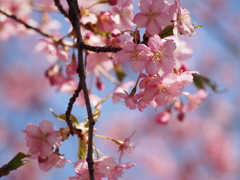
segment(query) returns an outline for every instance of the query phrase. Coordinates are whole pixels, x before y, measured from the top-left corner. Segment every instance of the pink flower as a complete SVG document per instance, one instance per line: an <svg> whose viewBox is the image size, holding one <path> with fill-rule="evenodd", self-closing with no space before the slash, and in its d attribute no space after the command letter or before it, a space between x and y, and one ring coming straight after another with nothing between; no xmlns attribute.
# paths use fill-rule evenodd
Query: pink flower
<svg viewBox="0 0 240 180"><path fill-rule="evenodd" d="M145 62L147 57L145 52L143 51L146 49L148 49L148 47L142 44L135 44L135 43L131 41L127 41L123 46L122 50L116 53L116 55L115 55L118 62L123 62L130 61L130 65L133 71L136 72L140 72L144 69L145 65Z"/></svg>
<svg viewBox="0 0 240 180"><path fill-rule="evenodd" d="M153 106L156 108L167 105L171 100L172 102L173 98L181 94L181 92L180 90L182 86L181 83L178 82L178 78L176 74L172 73L164 73L161 77L157 77L153 79L153 80L149 82L147 87L143 93L144 93L143 99L147 102L145 103L149 103L154 100L156 102L156 106Z"/></svg>
<svg viewBox="0 0 240 180"><path fill-rule="evenodd" d="M100 158L94 158L94 175L95 179L100 179L105 177L109 177L111 174L111 170L117 165L115 161L114 163L115 158L108 156L104 156ZM82 159L75 163L74 162L74 167L75 171L80 178L78 179L85 180L89 180L88 165L86 159Z"/></svg>
<svg viewBox="0 0 240 180"><path fill-rule="evenodd" d="M193 78L192 74L197 73L198 75L198 72L196 71L187 71L183 72L180 72L180 74L178 76L179 81L182 85L184 87L188 85L189 83L193 82Z"/></svg>
<svg viewBox="0 0 240 180"><path fill-rule="evenodd" d="M137 164L129 162L127 163L123 163L125 164L118 165L114 167L109 178L107 179L110 180L117 180L121 177L122 177L124 169L129 169Z"/></svg>
<svg viewBox="0 0 240 180"><path fill-rule="evenodd" d="M139 87L142 88L146 88L149 82L157 76L155 75L148 75L143 73L138 77L140 78L144 78L141 82L140 80Z"/></svg>
<svg viewBox="0 0 240 180"><path fill-rule="evenodd" d="M51 39L47 38L41 38L40 40L41 42L36 46L36 50L39 51L45 50L46 51L51 55L56 56L63 61L67 61L68 59L68 52L65 50L61 48L57 47L56 43L55 45L54 43Z"/></svg>
<svg viewBox="0 0 240 180"><path fill-rule="evenodd" d="M111 70L113 67L113 63L108 56L108 53L92 53L87 56L87 69L89 72L95 70L93 69L98 67L96 66L100 66L107 71Z"/></svg>
<svg viewBox="0 0 240 180"><path fill-rule="evenodd" d="M55 132L54 131L53 123L49 121L45 120L43 120L43 121L39 123L39 126L29 123L26 128L26 129L22 131L25 133L27 143L26 144L28 148L29 146L29 152L38 156L42 159L45 159L51 154L53 146L54 147L59 147L61 144L60 140L62 139L62 138L59 133Z"/></svg>
<svg viewBox="0 0 240 180"><path fill-rule="evenodd" d="M119 159L119 164L123 163L122 162L122 158L124 154L126 151L130 154L133 150L135 147L135 145L130 141L132 137L136 132L136 129L131 135L130 137L125 139L124 142L120 141L118 141L119 146L120 144L119 149L120 154Z"/></svg>
<svg viewBox="0 0 240 180"><path fill-rule="evenodd" d="M101 12L98 18L98 22L99 28L101 31L110 32L114 29L114 22L111 17L112 15L113 14L109 11L105 11L107 12Z"/></svg>
<svg viewBox="0 0 240 180"><path fill-rule="evenodd" d="M202 89L200 90L194 94L192 95L188 95L187 97L189 101L183 106L182 110L183 112L192 111L196 110L202 103L207 97L208 95L206 91Z"/></svg>
<svg viewBox="0 0 240 180"><path fill-rule="evenodd" d="M140 0L139 7L141 13L136 14L134 17L133 21L138 27L142 28L146 28L147 32L152 35L161 33L162 27L170 24L170 19L167 13L163 12L165 5L165 4L164 0L151 0L151 2L150 2L147 0Z"/></svg>
<svg viewBox="0 0 240 180"><path fill-rule="evenodd" d="M119 7L114 7L112 8L113 16L112 18L114 21L115 22L114 27L120 30L120 31L129 30L131 29L134 24L132 21L133 19L133 8L132 1L134 0L126 0L124 3L124 0L118 0L117 4L118 6Z"/></svg>
<svg viewBox="0 0 240 180"><path fill-rule="evenodd" d="M53 167L58 168L62 168L64 167L67 160L62 156L55 153L51 153L51 155L49 155L46 159L42 159L41 157L38 158L39 166L41 170L46 172L52 169Z"/></svg>
<svg viewBox="0 0 240 180"><path fill-rule="evenodd" d="M146 70L146 72L150 74L154 74L158 73L160 69L168 70L172 70L173 69L175 64L175 60L173 56L173 52L176 48L176 46L173 40L163 40L157 35L155 35L149 39L148 43L149 49L144 50L147 54L148 58L145 66Z"/></svg>
<svg viewBox="0 0 240 180"><path fill-rule="evenodd" d="M170 17L171 16L172 16L172 20L174 23L174 27L173 31L174 35L184 34L188 36L190 36L195 33L193 23L192 25L191 20L189 15L189 11L186 9L181 7L180 4L179 0L175 0L174 5L171 6L169 10Z"/></svg>
<svg viewBox="0 0 240 180"><path fill-rule="evenodd" d="M130 95L129 95L126 93L116 92L114 93L112 98L114 102L117 102L121 100L122 99L124 99L124 102L127 107L132 110L137 108L137 100L141 98L143 96L142 94L138 94L134 96Z"/></svg>

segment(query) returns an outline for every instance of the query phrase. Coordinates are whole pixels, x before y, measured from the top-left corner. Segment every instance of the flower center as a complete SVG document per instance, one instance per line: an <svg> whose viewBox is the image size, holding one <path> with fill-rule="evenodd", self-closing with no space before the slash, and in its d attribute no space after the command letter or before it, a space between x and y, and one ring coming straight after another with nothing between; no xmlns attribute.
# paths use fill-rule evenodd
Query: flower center
<svg viewBox="0 0 240 180"><path fill-rule="evenodd" d="M162 51L158 50L154 50L153 52L154 54L152 58L152 61L157 62L161 62L162 61L162 57L163 55Z"/></svg>
<svg viewBox="0 0 240 180"><path fill-rule="evenodd" d="M157 13L157 12L151 10L147 15L149 20L155 20L158 14Z"/></svg>
<svg viewBox="0 0 240 180"><path fill-rule="evenodd" d="M167 87L165 86L161 83L160 85L159 83L157 87L158 91L159 92L165 95L167 94L166 91L167 91Z"/></svg>
<svg viewBox="0 0 240 180"><path fill-rule="evenodd" d="M187 22L190 22L191 20L189 15L189 11L187 9L183 9L181 14L178 18L178 20L181 22L185 22L183 21Z"/></svg>
<svg viewBox="0 0 240 180"><path fill-rule="evenodd" d="M42 134L38 136L38 140L42 142L46 141L47 137L48 139L48 134Z"/></svg>
<svg viewBox="0 0 240 180"><path fill-rule="evenodd" d="M137 51L133 51L133 52L130 56L130 60L133 61L138 61L138 56L139 52Z"/></svg>

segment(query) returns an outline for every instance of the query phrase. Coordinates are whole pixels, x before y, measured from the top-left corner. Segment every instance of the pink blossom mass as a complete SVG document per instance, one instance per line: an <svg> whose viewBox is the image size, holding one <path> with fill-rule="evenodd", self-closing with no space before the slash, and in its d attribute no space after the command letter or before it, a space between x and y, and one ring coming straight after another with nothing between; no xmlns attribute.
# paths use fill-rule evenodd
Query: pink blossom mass
<svg viewBox="0 0 240 180"><path fill-rule="evenodd" d="M141 12L135 15L133 21L138 27L142 28L146 28L146 30L149 34L153 35L158 34L161 32L162 28L162 26L165 26L170 25L170 18L166 12L163 12L165 5L165 1L163 0L152 0L151 2L147 0L140 0L139 4L139 8Z"/></svg>
<svg viewBox="0 0 240 180"><path fill-rule="evenodd" d="M61 143L60 141L62 138L59 133L55 132L54 131L53 123L49 121L45 120L41 122L40 122L39 126L35 125L31 123L28 124L25 130L22 131L25 133L25 134L27 142L26 144L29 149L29 152L38 156L43 159L47 158L51 153L53 147L57 147L61 145Z"/></svg>
<svg viewBox="0 0 240 180"><path fill-rule="evenodd" d="M16 180L64 179L69 180L237 180L240 176L240 160L238 123L240 101L239 84L240 71L237 65L240 49L240 14L237 10L240 4L222 0L184 1L178 0L32 0L0 0L0 141L1 157L0 177Z"/></svg>

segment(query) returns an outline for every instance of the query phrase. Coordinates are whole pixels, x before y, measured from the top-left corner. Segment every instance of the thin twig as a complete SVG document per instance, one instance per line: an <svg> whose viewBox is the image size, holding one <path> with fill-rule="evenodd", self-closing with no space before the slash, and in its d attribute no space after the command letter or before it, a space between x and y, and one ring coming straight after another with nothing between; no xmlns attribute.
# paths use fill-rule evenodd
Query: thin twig
<svg viewBox="0 0 240 180"><path fill-rule="evenodd" d="M94 180L94 171L93 152L93 129L95 122L93 118L93 116L89 98L88 91L86 83L86 78L84 65L83 54L83 50L81 45L82 39L82 37L80 29L80 9L79 9L77 0L67 0L69 8L69 17L71 22L77 38L78 58L78 67L77 71L78 71L80 81L82 90L83 90L86 107L89 121L89 125L88 144L88 151L87 158L89 173L90 180Z"/></svg>
<svg viewBox="0 0 240 180"><path fill-rule="evenodd" d="M93 46L87 45L82 42L81 43L81 47L84 49L95 52L99 53L100 52L115 52L115 53L123 49L120 47L104 46Z"/></svg>
<svg viewBox="0 0 240 180"><path fill-rule="evenodd" d="M69 18L68 13L66 11L63 7L59 0L54 0L55 5L62 14L67 18Z"/></svg>
<svg viewBox="0 0 240 180"><path fill-rule="evenodd" d="M76 133L76 130L74 126L73 128L73 124L71 120L70 120L72 108L74 103L79 95L80 91L82 90L80 82L80 80L78 86L73 95L70 99L68 105L67 109L65 113L66 117L66 121L70 129L70 132L72 135Z"/></svg>
<svg viewBox="0 0 240 180"><path fill-rule="evenodd" d="M1 13L14 20L17 22L18 22L24 25L27 29L31 29L39 33L44 36L49 37L47 38L52 38L53 40L53 36L49 35L48 33L44 32L39 29L32 26L26 23L20 19L18 18L14 15L10 14L6 12L1 9L0 8L0 13Z"/></svg>

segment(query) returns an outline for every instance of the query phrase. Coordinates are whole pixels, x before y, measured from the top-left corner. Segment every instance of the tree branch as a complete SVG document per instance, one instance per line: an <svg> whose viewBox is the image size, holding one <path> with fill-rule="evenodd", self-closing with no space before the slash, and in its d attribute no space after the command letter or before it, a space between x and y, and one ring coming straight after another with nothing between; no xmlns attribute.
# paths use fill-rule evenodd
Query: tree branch
<svg viewBox="0 0 240 180"><path fill-rule="evenodd" d="M73 135L74 134L76 134L76 129L77 128L73 127L73 124L70 118L71 117L71 113L73 105L79 95L79 94L81 91L82 90L80 80L78 86L73 95L70 99L68 105L67 109L65 113L66 117L66 121L70 129L70 133Z"/></svg>
<svg viewBox="0 0 240 180"><path fill-rule="evenodd" d="M24 25L27 29L31 29L39 33L44 36L49 37L47 38L52 38L53 40L53 36L49 35L48 33L44 32L37 28L31 26L15 16L15 15L10 14L6 12L1 9L0 8L0 13L1 13L14 20L17 22L19 22L19 23Z"/></svg>
<svg viewBox="0 0 240 180"><path fill-rule="evenodd" d="M68 14L65 10L61 4L59 0L54 0L55 5L62 14L67 18L69 18Z"/></svg>
<svg viewBox="0 0 240 180"><path fill-rule="evenodd" d="M82 37L80 29L80 9L79 9L77 0L67 0L69 8L69 17L76 35L77 39L78 57L78 67L77 71L79 75L80 83L82 90L83 90L86 107L89 121L89 125L88 144L88 151L87 158L89 173L90 180L94 180L94 169L93 164L94 166L93 158L92 153L93 155L93 146L92 148L93 140L93 129L95 122L93 118L87 87L86 82L86 78L84 65L83 54L83 50L81 45L82 41Z"/></svg>
<svg viewBox="0 0 240 180"><path fill-rule="evenodd" d="M104 46L92 46L84 44L84 42L81 42L81 47L84 49L95 52L99 53L100 52L115 52L115 53L123 49L120 47Z"/></svg>

